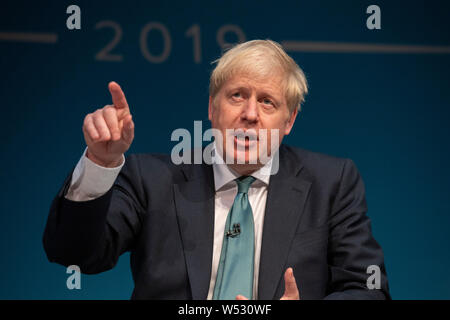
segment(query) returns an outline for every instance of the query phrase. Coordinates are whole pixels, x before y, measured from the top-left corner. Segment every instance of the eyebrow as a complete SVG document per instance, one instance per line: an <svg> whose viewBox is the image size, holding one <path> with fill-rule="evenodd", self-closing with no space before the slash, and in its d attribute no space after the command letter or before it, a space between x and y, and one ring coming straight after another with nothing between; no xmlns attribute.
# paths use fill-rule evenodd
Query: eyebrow
<svg viewBox="0 0 450 320"><path fill-rule="evenodd" d="M277 105L281 105L283 103L281 103L283 96L279 97L281 98L276 98L274 94L270 93L266 88L262 89L258 93L268 97L272 99ZM231 92L237 90L241 90L250 91L249 87L245 85L241 84L238 84L234 85L233 87L233 85L226 89L226 92Z"/></svg>
<svg viewBox="0 0 450 320"><path fill-rule="evenodd" d="M243 86L241 85L237 86L231 86L226 90L229 91L241 90L245 89L243 90L248 90L248 87Z"/></svg>

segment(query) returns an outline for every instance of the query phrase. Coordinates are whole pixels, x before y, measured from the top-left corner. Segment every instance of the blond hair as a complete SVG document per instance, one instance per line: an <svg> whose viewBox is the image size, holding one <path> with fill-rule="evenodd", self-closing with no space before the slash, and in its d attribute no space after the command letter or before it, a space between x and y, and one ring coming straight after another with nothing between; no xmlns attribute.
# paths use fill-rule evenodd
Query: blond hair
<svg viewBox="0 0 450 320"><path fill-rule="evenodd" d="M209 94L214 99L224 83L234 75L240 73L248 74L253 76L262 77L267 77L281 72L283 79L282 85L284 89L288 108L292 113L295 109L300 110L300 106L304 102L308 89L306 77L301 69L297 64L283 49L277 42L270 40L253 40L236 45L227 51L218 59L213 62L217 64L210 76Z"/></svg>

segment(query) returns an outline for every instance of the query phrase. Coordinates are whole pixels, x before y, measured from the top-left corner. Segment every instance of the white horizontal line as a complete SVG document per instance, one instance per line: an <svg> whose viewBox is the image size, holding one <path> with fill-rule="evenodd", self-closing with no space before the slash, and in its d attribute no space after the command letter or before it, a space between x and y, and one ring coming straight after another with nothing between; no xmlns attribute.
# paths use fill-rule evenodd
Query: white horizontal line
<svg viewBox="0 0 450 320"><path fill-rule="evenodd" d="M58 35L54 33L39 33L25 32L27 33L21 32L0 32L0 41L19 42L43 43L56 43L58 40Z"/></svg>
<svg viewBox="0 0 450 320"><path fill-rule="evenodd" d="M450 53L450 46L437 46L415 45L402 45L380 44L350 43L326 42L291 41L282 41L281 43L286 51L297 52L316 52L339 53L395 53L418 54L446 54Z"/></svg>

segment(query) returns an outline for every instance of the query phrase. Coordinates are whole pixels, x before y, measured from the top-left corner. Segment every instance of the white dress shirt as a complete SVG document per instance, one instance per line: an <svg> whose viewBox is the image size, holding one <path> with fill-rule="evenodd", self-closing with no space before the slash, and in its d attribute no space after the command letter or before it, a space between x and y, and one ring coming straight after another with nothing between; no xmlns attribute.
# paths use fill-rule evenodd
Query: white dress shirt
<svg viewBox="0 0 450 320"><path fill-rule="evenodd" d="M217 161L217 163L213 163L213 168L215 188L215 216L213 254L210 284L207 299L212 299L221 252L227 216L230 210L237 192L237 185L234 180L240 176L221 161ZM85 201L94 199L103 195L111 188L125 162L125 157L120 166L113 168L105 168L98 165L93 162L85 156L86 149L73 172L71 184L65 197L70 200L75 201ZM258 290L259 266L264 218L268 187L270 176L272 161L269 161L265 166L251 174L257 180L249 187L248 195L254 218L255 244L254 271L253 294L253 299L257 299L258 295Z"/></svg>

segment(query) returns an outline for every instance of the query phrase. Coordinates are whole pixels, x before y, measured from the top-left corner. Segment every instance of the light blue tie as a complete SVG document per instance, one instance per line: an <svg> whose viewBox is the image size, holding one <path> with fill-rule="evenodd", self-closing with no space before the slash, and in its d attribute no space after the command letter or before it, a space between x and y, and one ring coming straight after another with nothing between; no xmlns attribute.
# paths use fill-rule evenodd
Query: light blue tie
<svg viewBox="0 0 450 320"><path fill-rule="evenodd" d="M220 260L216 280L213 297L214 300L233 300L239 293L252 300L253 288L254 248L254 230L253 213L248 198L248 191L255 178L250 176L243 176L235 180L238 186L238 192L228 215L225 227L225 231Z"/></svg>

